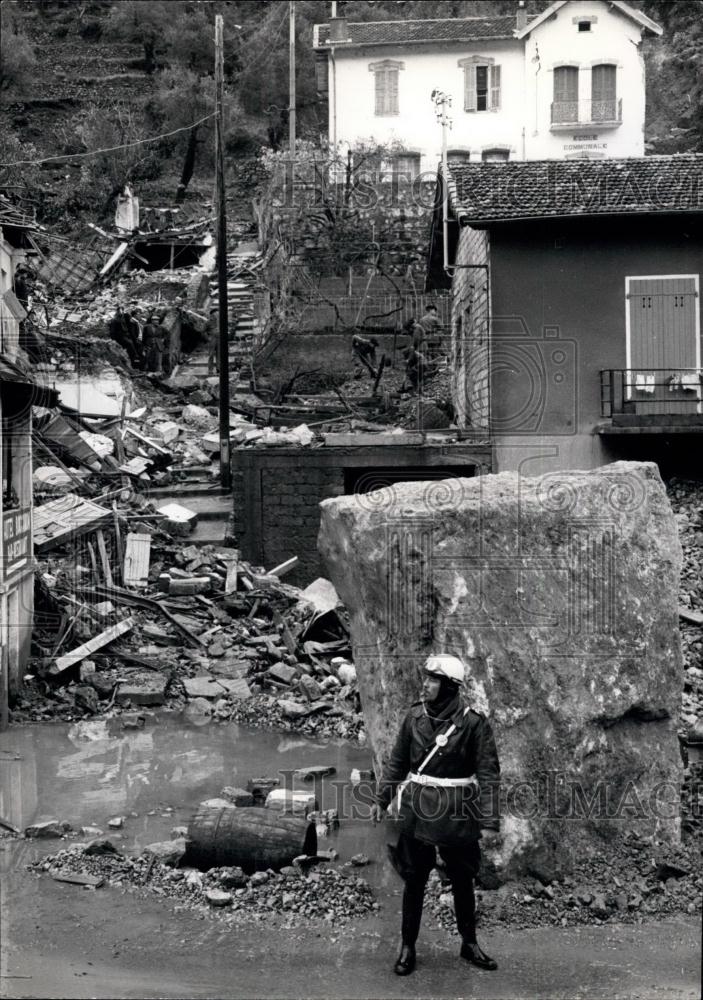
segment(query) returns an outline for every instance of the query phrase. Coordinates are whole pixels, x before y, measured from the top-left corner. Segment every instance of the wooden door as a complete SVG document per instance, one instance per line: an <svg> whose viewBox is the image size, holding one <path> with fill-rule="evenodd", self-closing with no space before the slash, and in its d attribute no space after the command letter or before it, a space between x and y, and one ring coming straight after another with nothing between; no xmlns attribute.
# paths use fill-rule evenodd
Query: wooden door
<svg viewBox="0 0 703 1000"><path fill-rule="evenodd" d="M700 354L697 318L698 308L697 275L681 276L630 277L627 282L629 329L628 358L628 398L635 402L636 414L694 413L700 412L701 389L699 376Z"/></svg>

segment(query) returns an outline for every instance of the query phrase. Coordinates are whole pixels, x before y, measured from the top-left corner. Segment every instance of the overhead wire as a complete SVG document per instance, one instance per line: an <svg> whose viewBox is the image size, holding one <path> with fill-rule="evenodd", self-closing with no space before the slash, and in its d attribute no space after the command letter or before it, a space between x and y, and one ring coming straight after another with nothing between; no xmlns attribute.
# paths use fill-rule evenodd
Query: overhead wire
<svg viewBox="0 0 703 1000"><path fill-rule="evenodd" d="M194 128L216 116L216 112L214 111L197 121L162 134L109 147L72 154L66 154L0 163L0 168L6 168L23 165L34 166L49 162L72 161L76 159L99 155L161 140ZM286 18L288 11L284 4L282 16L273 32L273 36L266 41L266 47L270 48L277 41ZM258 58L262 55L262 51L258 51L240 68L239 75L245 73Z"/></svg>
<svg viewBox="0 0 703 1000"><path fill-rule="evenodd" d="M212 112L197 121L162 134L141 139L111 147L72 154L66 154L46 157L34 160L19 160L0 164L1 168L22 165L37 165L48 162L74 159L98 155L152 142L159 141L184 131L188 131L216 116L216 112Z"/></svg>

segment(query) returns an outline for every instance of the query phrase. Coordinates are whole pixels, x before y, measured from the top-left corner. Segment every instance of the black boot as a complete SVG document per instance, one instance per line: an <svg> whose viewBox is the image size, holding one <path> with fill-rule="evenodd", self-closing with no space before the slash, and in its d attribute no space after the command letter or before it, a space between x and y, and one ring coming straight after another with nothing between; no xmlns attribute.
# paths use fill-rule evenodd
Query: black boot
<svg viewBox="0 0 703 1000"><path fill-rule="evenodd" d="M492 971L497 969L497 962L484 953L476 942L464 942L460 953L461 957L478 967L482 969Z"/></svg>
<svg viewBox="0 0 703 1000"><path fill-rule="evenodd" d="M394 966L395 975L404 976L411 974L415 967L416 956L414 945L403 944L401 950L400 954Z"/></svg>

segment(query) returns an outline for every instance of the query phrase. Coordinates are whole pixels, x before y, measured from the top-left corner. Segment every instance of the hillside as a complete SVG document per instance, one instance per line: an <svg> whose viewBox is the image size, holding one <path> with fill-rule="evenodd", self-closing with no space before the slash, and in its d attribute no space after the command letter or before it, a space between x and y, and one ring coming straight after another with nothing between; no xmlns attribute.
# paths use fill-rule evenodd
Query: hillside
<svg viewBox="0 0 703 1000"><path fill-rule="evenodd" d="M34 166L0 167L0 184L32 199L42 220L68 229L83 215L95 220L108 217L116 190L129 178L154 200L172 199L184 171L192 170L191 197L208 196L212 189L212 119L193 130L186 127L212 112L212 23L215 11L224 13L227 90L227 157L231 182L243 208L252 190L249 164L263 144L276 149L287 137L288 33L287 4L280 2L161 0L141 4L138 0L88 0L80 4L66 0L2 0L2 128L0 164L10 164L61 155L68 159ZM703 84L703 1L643 0L642 9L664 26L664 37L646 42L648 112L646 126L647 153L703 150ZM330 5L319 0L297 2L298 136L315 141L324 130L326 110L316 91L311 25L328 18ZM502 14L515 10L514 0L447 0L443 2L367 3L358 1L342 5L349 19L362 20ZM165 140L98 157L70 159L89 149L101 149L181 129ZM530 14L547 5L533 3Z"/></svg>

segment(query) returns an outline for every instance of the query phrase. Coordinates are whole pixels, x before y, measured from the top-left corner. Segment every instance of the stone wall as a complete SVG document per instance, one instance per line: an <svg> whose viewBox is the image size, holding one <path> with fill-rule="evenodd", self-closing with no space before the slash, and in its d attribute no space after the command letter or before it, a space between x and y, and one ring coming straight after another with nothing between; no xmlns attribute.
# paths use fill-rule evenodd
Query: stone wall
<svg viewBox="0 0 703 1000"><path fill-rule="evenodd" d="M453 390L455 408L459 425L485 429L489 428L490 412L490 383L489 376L490 356L489 333L490 309L490 279L487 267L489 260L489 237L487 232L462 227L457 250L456 269L452 285L452 308Z"/></svg>
<svg viewBox="0 0 703 1000"><path fill-rule="evenodd" d="M318 576L325 574L316 545L320 522L320 501L350 493L364 493L385 483L423 479L443 479L455 475L467 476L490 470L491 452L490 447L458 443L449 445L377 446L370 445L342 447L234 449L233 459L234 533L244 558L269 569L295 555L299 558L298 566L285 580L305 586Z"/></svg>

